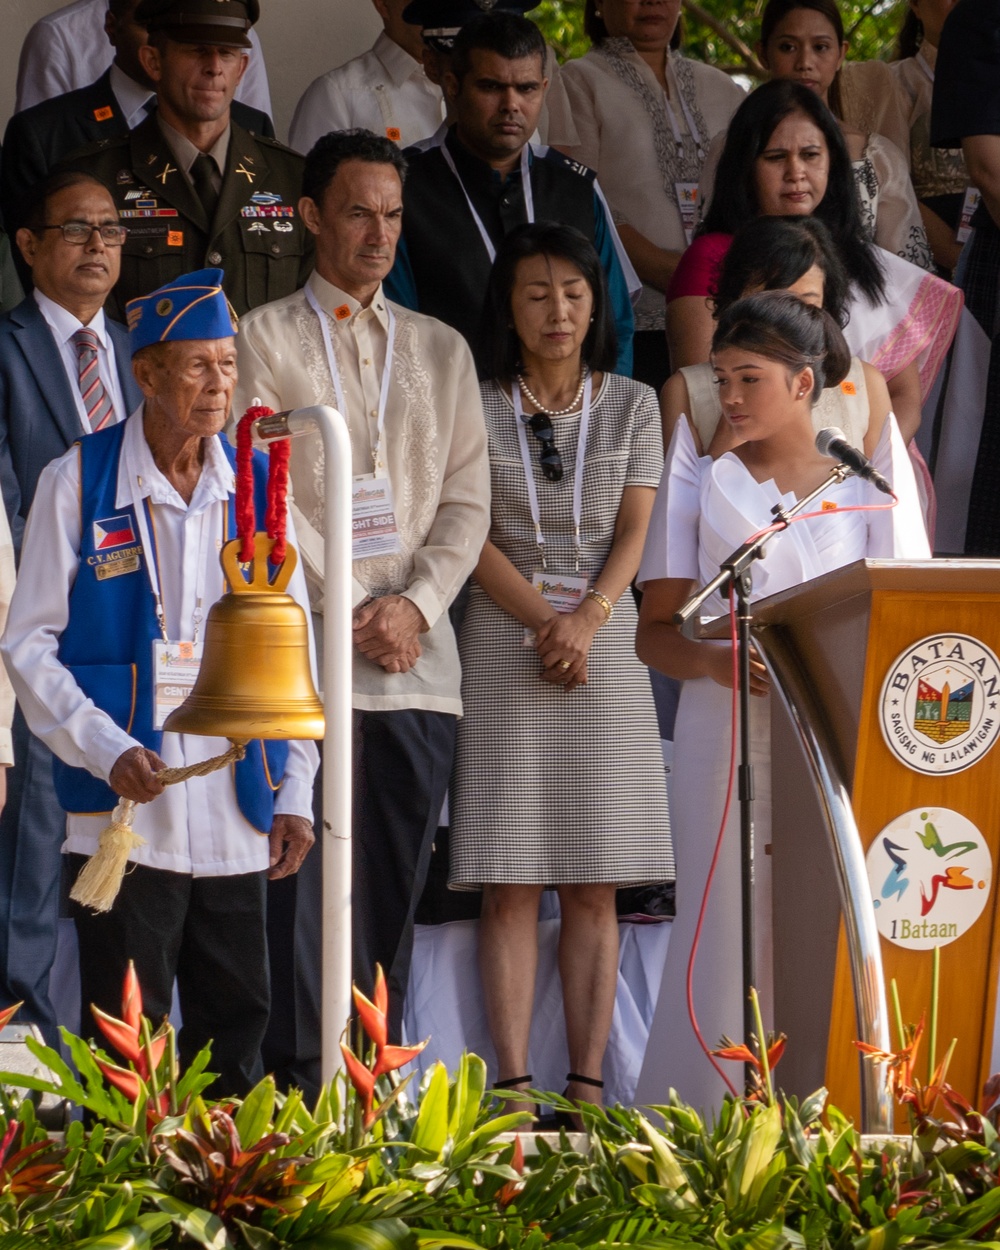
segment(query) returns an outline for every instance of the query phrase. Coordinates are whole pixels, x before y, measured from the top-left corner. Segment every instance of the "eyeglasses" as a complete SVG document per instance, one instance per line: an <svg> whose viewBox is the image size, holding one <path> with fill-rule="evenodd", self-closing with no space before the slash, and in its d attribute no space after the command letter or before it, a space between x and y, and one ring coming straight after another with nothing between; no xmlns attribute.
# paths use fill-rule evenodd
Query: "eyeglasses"
<svg viewBox="0 0 1000 1250"><path fill-rule="evenodd" d="M540 443L541 447L539 458L543 474L548 481L555 483L561 481L563 474L563 465L560 453L554 444L552 423L546 414L539 412L526 419L526 423Z"/></svg>
<svg viewBox="0 0 1000 1250"><path fill-rule="evenodd" d="M128 233L128 228L119 224L107 223L96 225L81 221L71 221L60 224L43 226L42 230L61 230L66 243L81 246L88 244L95 230L99 233L104 243L110 246L122 246Z"/></svg>

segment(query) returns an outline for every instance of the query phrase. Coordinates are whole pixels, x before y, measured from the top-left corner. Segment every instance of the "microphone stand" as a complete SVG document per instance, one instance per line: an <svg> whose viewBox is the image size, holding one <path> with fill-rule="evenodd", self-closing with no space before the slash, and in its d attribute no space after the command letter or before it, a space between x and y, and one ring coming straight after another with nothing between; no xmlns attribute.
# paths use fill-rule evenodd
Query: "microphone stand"
<svg viewBox="0 0 1000 1250"><path fill-rule="evenodd" d="M766 543L789 527L793 518L830 487L844 481L854 470L842 463L835 466L826 480L808 495L787 508L777 504L770 510L777 528L743 544L722 562L719 573L686 601L672 618L685 637L695 638L696 612L712 594L733 587L735 591L738 632L740 755L738 786L740 812L743 1005L743 1039L748 1045L756 1025L749 993L756 981L754 938L755 933L754 776L751 756L750 699L750 675L752 611L750 601L753 563L764 556ZM746 1063L744 1078L748 1093L752 1086L753 1066ZM766 1038L759 1038L760 1048L766 1049Z"/></svg>

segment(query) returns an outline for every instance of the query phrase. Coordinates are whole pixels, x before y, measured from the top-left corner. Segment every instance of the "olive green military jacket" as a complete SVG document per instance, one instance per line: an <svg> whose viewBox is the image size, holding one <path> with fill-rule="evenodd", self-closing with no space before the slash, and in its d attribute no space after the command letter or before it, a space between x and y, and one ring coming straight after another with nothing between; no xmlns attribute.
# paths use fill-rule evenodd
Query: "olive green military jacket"
<svg viewBox="0 0 1000 1250"><path fill-rule="evenodd" d="M120 277L105 306L106 314L125 324L125 304L184 274L206 267L221 267L225 272L224 289L237 314L288 295L303 285L313 266L313 241L298 212L304 158L278 142L255 136L232 122L227 162L214 219L210 223L193 188L178 167L153 115L123 138L105 140L81 149L59 164L59 169L82 170L100 179L110 190L129 234L123 246Z"/></svg>

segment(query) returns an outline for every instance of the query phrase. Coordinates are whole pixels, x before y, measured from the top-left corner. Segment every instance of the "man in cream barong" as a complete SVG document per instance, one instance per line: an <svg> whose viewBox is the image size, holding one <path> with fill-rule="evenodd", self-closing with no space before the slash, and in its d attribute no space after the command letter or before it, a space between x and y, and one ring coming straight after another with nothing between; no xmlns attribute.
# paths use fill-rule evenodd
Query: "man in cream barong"
<svg viewBox="0 0 1000 1250"><path fill-rule="evenodd" d="M324 403L339 409L350 427L354 477L354 708L355 750L353 918L354 976L361 989L371 994L375 962L382 963L390 982L390 1032L398 1038L411 954L414 917L450 775L456 722L461 713L459 659L448 609L477 563L489 524L490 487L485 427L473 359L462 336L442 323L388 302L381 282L392 266L400 232L405 161L394 143L366 130L328 133L308 155L299 212L316 240L316 267L302 291L253 311L241 321L237 414L257 398L277 411ZM322 611L323 455L318 436L293 441L291 468L296 518L315 611Z"/></svg>

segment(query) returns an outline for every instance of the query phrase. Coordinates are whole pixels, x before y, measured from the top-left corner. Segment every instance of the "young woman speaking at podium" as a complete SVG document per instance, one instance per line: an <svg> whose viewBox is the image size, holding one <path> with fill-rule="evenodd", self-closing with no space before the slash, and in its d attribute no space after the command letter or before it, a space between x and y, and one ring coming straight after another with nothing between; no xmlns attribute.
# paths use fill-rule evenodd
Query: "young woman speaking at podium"
<svg viewBox="0 0 1000 1250"><path fill-rule="evenodd" d="M705 1052L725 1036L742 1041L742 1002L739 810L734 794L707 902L706 883L719 838L730 773L733 666L729 643L683 638L672 617L696 588L713 578L730 552L771 523L774 504L790 505L828 478L832 462L816 450L810 411L823 386L837 385L849 369L850 351L831 316L788 292L770 291L737 301L721 315L713 338L712 361L724 413L739 443L716 459L699 453L687 418L678 421L656 499L638 579L644 594L637 637L637 653L648 665L683 681L677 720L672 815L677 872L677 908L658 1005L636 1098L637 1103L662 1102L672 1086L683 1099L708 1112L718 1108L726 1087ZM865 557L920 559L930 555L910 462L894 417L890 413L871 461L893 486L898 502L893 506L868 483L854 476L831 486L808 511L819 515L797 521L770 542L766 559L753 567L753 599L763 598ZM770 839L771 792L768 674L756 656L751 671L753 750L756 786L756 967L766 1024L771 1004L770 863L763 850ZM705 909L691 980L691 1000L702 1044L688 1006L688 970L699 914ZM729 605L716 595L702 609L709 617L727 614Z"/></svg>

